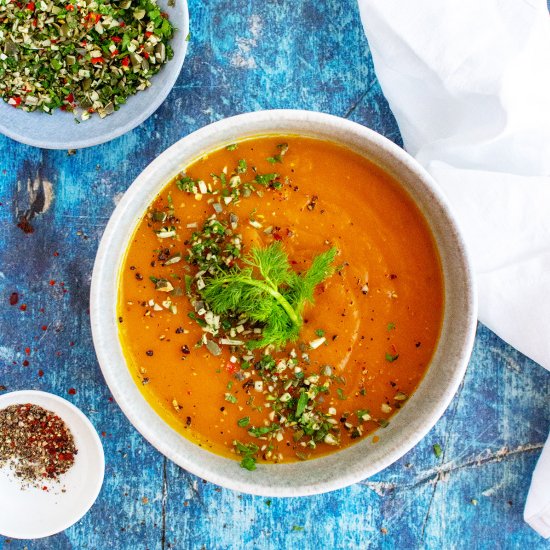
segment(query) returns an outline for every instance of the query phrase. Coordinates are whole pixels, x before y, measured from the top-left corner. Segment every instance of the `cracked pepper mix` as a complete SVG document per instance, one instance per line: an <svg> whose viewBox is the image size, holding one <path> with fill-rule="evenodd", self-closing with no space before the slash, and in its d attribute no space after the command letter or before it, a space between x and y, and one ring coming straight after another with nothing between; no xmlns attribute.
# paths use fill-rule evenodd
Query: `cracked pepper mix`
<svg viewBox="0 0 550 550"><path fill-rule="evenodd" d="M0 467L9 466L24 485L28 486L43 487L44 481L59 481L60 476L69 470L73 465L77 451L72 433L63 420L54 413L34 404L16 404L0 410Z"/></svg>

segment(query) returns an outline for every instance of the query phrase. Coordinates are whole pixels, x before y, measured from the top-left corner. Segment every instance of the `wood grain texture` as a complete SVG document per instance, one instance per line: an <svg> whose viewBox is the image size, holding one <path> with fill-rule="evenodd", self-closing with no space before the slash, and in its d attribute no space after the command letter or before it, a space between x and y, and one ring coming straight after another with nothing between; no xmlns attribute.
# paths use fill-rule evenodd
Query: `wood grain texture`
<svg viewBox="0 0 550 550"><path fill-rule="evenodd" d="M0 548L9 549L230 549L477 548L550 548L521 518L532 471L550 427L550 378L547 372L502 342L480 325L473 355L464 382L448 410L428 436L401 460L371 479L336 492L310 498L270 499L243 495L206 483L167 461L134 430L111 398L96 361L89 328L88 303L91 270L99 239L116 202L138 173L158 154L181 137L206 124L232 114L259 109L291 107L325 111L363 123L400 144L399 131L380 90L354 0L298 1L190 0L192 38L187 60L176 86L158 112L136 130L108 144L69 154L33 149L0 136L0 384L9 390L38 389L54 392L71 400L89 416L104 440L107 476L100 497L88 515L63 533L41 541L0 540ZM35 231L26 235L17 225L25 215ZM441 444L444 453L438 460L433 453L432 444ZM19 304L9 306L11 292L19 293Z"/></svg>

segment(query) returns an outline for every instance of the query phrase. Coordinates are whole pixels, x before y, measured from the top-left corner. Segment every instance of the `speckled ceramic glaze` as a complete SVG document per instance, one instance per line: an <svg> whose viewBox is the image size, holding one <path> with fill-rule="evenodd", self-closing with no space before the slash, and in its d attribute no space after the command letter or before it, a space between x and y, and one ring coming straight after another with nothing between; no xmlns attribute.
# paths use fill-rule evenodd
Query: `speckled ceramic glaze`
<svg viewBox="0 0 550 550"><path fill-rule="evenodd" d="M108 224L99 248L93 272L91 294L91 317L94 345L105 378L116 400L130 421L157 449L183 468L211 482L243 492L269 496L299 496L334 490L369 477L397 460L427 434L448 406L463 377L473 345L476 323L476 298L471 269L462 238L446 201L429 175L408 154L384 137L356 123L330 115L306 111L278 110L244 114L214 123L187 136L168 149L142 172L124 195ZM302 135L335 141L369 158L395 177L415 201L428 221L434 235L441 258L445 285L445 310L441 336L431 364L420 386L404 407L395 415L387 428L378 430L380 441L375 445L370 437L329 456L294 464L261 465L253 472L242 469L238 462L215 455L190 442L167 425L147 403L128 371L119 340L116 313L118 272L131 235L148 205L167 182L201 154L246 137L276 133Z"/></svg>
<svg viewBox="0 0 550 550"><path fill-rule="evenodd" d="M152 84L149 88L130 97L119 110L103 119L98 116L93 116L89 120L76 124L72 114L57 110L50 115L42 112L28 112L14 108L0 98L0 132L17 141L37 147L48 149L79 149L107 142L128 132L140 124L155 112L165 99L174 85L180 72L186 54L189 29L189 21L187 0L178 0L174 6L169 6L168 0L158 0L158 4L169 16L170 20L177 29L171 43L175 55L151 80Z"/></svg>

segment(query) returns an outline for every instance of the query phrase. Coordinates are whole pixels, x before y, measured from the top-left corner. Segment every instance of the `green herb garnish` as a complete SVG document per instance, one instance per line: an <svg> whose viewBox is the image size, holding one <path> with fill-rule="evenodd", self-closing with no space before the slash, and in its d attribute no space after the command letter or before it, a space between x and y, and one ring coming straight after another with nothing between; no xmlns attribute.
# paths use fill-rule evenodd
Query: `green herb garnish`
<svg viewBox="0 0 550 550"><path fill-rule="evenodd" d="M239 427L244 427L248 426L250 422L250 418L247 416L248 417L244 417L238 420L237 423Z"/></svg>
<svg viewBox="0 0 550 550"><path fill-rule="evenodd" d="M308 395L305 391L301 393L297 403L296 411L295 415L297 418L301 417L306 407L309 400L309 396Z"/></svg>
<svg viewBox="0 0 550 550"><path fill-rule="evenodd" d="M300 275L291 268L288 257L281 244L277 242L265 248L254 247L243 259L244 268L234 268L226 274L221 274L205 280L205 288L201 290L201 295L213 312L220 315L229 314L246 316L250 321L263 324L262 337L258 340L252 340L247 343L250 348L264 347L271 344L282 347L289 341L295 341L298 337L303 320L301 315L306 302L313 302L314 288L333 273L332 264L338 250L333 248L315 257L309 270Z"/></svg>
<svg viewBox="0 0 550 550"><path fill-rule="evenodd" d="M440 445L440 444L437 443L433 445L433 451L436 458L440 458L442 454L442 449Z"/></svg>
<svg viewBox="0 0 550 550"><path fill-rule="evenodd" d="M236 451L239 454L243 457L240 463L240 466L250 471L256 470L256 460L255 455L259 452L259 447L253 443L247 445L242 443L238 441L234 441L233 444Z"/></svg>

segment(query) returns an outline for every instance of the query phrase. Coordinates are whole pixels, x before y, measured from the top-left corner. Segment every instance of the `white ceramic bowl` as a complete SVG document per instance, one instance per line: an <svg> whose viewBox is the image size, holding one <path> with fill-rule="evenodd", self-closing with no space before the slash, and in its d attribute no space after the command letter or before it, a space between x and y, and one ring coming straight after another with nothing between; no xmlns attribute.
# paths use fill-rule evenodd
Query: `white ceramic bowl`
<svg viewBox="0 0 550 550"><path fill-rule="evenodd" d="M211 482L243 492L273 496L300 496L338 489L373 475L398 459L427 434L448 406L463 377L472 348L476 325L476 297L472 274L464 244L448 205L435 183L413 158L384 137L356 123L330 115L306 111L278 110L244 114L214 123L187 136L168 149L145 169L128 189L108 223L99 248L93 272L91 294L91 321L95 348L104 375L113 395L130 421L158 450L183 468ZM161 188L181 170L202 154L245 137L272 133L297 134L335 141L369 158L395 177L414 200L428 221L439 249L445 284L445 310L441 336L431 364L421 384L405 406L393 417L389 427L379 431L380 441L374 446L369 438L329 456L299 463L275 465L261 465L253 472L242 469L237 462L210 453L187 440L167 425L145 400L128 371L119 340L116 313L118 275L124 253L138 221Z"/></svg>
<svg viewBox="0 0 550 550"><path fill-rule="evenodd" d="M154 113L166 98L174 85L181 70L187 50L187 38L189 31L189 20L187 0L177 0L172 8L167 0L158 0L158 4L169 16L170 20L177 30L171 42L175 55L151 80L152 84L148 89L131 96L119 110L103 119L95 115L86 121L76 124L71 113L64 112L58 109L50 115L42 112L28 112L14 108L0 98L0 132L17 141L37 147L48 149L78 149L96 145L112 140L132 130Z"/></svg>
<svg viewBox="0 0 550 550"><path fill-rule="evenodd" d="M59 478L59 484L49 481L43 483L49 488L47 492L40 488L30 487L23 489L11 470L7 467L0 469L0 534L6 537L22 539L34 539L49 536L62 531L72 525L85 515L95 501L100 491L104 476L104 456L101 442L93 426L86 416L72 404L64 399L52 394L40 391L27 390L8 393L0 396L0 409L16 404L29 403L38 405L57 414L66 424L71 431L78 451L73 466Z"/></svg>

